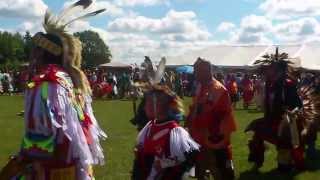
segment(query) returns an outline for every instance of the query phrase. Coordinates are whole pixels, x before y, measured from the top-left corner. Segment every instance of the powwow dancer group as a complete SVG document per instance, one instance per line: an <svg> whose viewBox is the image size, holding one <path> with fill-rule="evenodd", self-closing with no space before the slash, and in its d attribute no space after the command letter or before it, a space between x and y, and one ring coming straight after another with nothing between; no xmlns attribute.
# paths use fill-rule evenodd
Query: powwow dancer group
<svg viewBox="0 0 320 180"><path fill-rule="evenodd" d="M104 153L99 141L107 136L99 126L91 106L91 91L89 83L81 68L81 44L79 40L66 32L65 27L77 20L96 15L104 11L102 9L68 21L76 11L87 9L91 4L92 0L81 0L64 9L57 17L47 11L43 25L45 31L34 34L30 68L30 78L25 95L25 131L20 150L0 172L0 180L13 180L17 179L36 180L94 180L93 165L104 165ZM191 169L195 167L195 177L200 180L209 179L211 175L216 180L235 180L235 171L232 156L231 135L237 128L233 113L231 98L226 88L217 80L213 78L212 66L208 60L198 58L194 65L196 82L189 114L185 116L182 101L162 80L165 68L165 59L161 60L156 69L150 59L146 57L144 64L143 81L135 84L136 89L142 89L143 97L132 123L137 124L139 132L134 150L134 159L131 179L136 180L176 180L183 179L192 174ZM277 53L263 56L264 60L258 61L266 80L264 94L264 117L256 120L249 124L246 131L253 131L254 135L249 142L249 161L254 163L255 171L261 167L264 161L265 141L272 143L277 147L278 159L278 170L282 172L288 172L294 169L299 170L305 169L305 146L314 147L319 116L320 101L313 88L308 86L297 88L297 80L290 72L290 60L285 52L280 55L277 48ZM185 127L181 126L183 120L185 120Z"/></svg>

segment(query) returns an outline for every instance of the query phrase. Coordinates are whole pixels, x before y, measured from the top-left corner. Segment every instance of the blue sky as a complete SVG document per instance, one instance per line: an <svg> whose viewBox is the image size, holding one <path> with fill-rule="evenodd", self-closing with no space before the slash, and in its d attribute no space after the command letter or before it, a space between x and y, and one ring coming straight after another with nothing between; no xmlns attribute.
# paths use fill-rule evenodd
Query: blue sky
<svg viewBox="0 0 320 180"><path fill-rule="evenodd" d="M213 45L226 44L270 44L275 43L279 44L300 43L319 41L320 33L319 17L320 13L320 1L316 0L95 0L90 10L101 8L107 8L107 13L90 19L77 22L69 28L70 32L89 30L96 31L111 49L115 60L131 62L142 60L144 55L149 55L156 58L163 56L174 56ZM33 33L41 30L41 23L44 12L48 7L57 13L67 3L73 2L68 0L7 0L0 3L0 30L24 32L28 30Z"/></svg>

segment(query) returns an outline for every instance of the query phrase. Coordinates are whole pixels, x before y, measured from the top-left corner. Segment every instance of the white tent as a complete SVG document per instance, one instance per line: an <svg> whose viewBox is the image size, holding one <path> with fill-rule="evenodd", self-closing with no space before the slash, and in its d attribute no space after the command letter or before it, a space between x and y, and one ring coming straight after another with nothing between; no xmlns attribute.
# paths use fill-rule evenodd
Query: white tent
<svg viewBox="0 0 320 180"><path fill-rule="evenodd" d="M111 63L107 63L99 65L99 67L105 67L108 68L106 67L113 68L131 68L131 65L126 64L119 62L109 62Z"/></svg>
<svg viewBox="0 0 320 180"><path fill-rule="evenodd" d="M300 63L300 67L307 69L314 70L320 70L320 45L303 45L299 51L294 55L293 54L293 58L295 58L299 59Z"/></svg>
<svg viewBox="0 0 320 180"><path fill-rule="evenodd" d="M221 45L211 46L202 50L191 52L179 57L167 57L167 65L192 65L199 56L208 60L213 64L218 66L237 67L241 67L252 66L256 60L261 59L261 56L267 53L270 54L275 52L276 47L279 47L279 51L280 53L284 52L288 53L290 58L295 58L293 59L295 66L313 70L320 70L320 44L306 44L302 45L259 45L233 46Z"/></svg>
<svg viewBox="0 0 320 180"><path fill-rule="evenodd" d="M218 45L214 45L216 46L211 46L202 50L191 52L179 57L167 57L167 65L191 65L195 62L198 57L204 58L208 60L213 64L219 66L247 66L250 62L254 60L264 52L269 46L236 46Z"/></svg>

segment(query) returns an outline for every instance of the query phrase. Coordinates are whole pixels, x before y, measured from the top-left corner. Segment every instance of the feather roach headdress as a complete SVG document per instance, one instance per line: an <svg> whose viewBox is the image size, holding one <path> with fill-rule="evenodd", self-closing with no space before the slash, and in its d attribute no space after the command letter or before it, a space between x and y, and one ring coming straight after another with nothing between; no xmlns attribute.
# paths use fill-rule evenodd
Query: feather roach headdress
<svg viewBox="0 0 320 180"><path fill-rule="evenodd" d="M61 56L63 59L62 63L64 68L70 75L72 80L75 87L76 88L84 93L91 93L91 90L88 81L86 77L81 69L81 61L82 59L81 54L82 48L80 40L76 38L67 32L65 28L76 21L93 16L101 13L105 11L105 9L101 9L96 11L85 14L79 17L74 17L75 13L78 13L85 10L92 4L92 0L80 0L63 9L60 14L56 15L52 14L49 10L46 11L43 24L44 29L47 34L57 37L61 41L62 46L51 40L47 38L44 33L36 33L33 39L34 44L39 47L56 56Z"/></svg>
<svg viewBox="0 0 320 180"><path fill-rule="evenodd" d="M279 53L279 49L277 46L275 54L267 54L262 56L263 59L262 60L258 60L253 64L256 65L260 65L265 67L266 66L274 66L278 67L282 70L287 71L289 65L292 64L293 64L290 60L289 55L286 53Z"/></svg>

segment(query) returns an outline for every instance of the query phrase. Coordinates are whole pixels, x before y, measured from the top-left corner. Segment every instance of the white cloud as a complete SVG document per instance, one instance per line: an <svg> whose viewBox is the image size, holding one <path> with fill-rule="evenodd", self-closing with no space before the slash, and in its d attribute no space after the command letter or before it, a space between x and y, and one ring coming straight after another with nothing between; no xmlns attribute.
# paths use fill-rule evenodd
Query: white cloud
<svg viewBox="0 0 320 180"><path fill-rule="evenodd" d="M249 33L244 31L240 31L240 32L234 34L234 35L231 40L231 42L233 42L237 44L268 44L272 43L272 40L267 37L264 33Z"/></svg>
<svg viewBox="0 0 320 180"><path fill-rule="evenodd" d="M160 56L158 55L161 51L159 50L160 46L160 42L156 40L154 40L149 37L144 35L130 34L114 33L110 33L113 37L113 39L108 42L108 45L110 45L112 52L114 56L114 60L129 61L141 61L145 55L148 55L153 57L157 56L158 57Z"/></svg>
<svg viewBox="0 0 320 180"><path fill-rule="evenodd" d="M150 6L160 4L166 3L165 4L169 3L169 0L115 0L115 3L120 6L140 6L138 5L145 6Z"/></svg>
<svg viewBox="0 0 320 180"><path fill-rule="evenodd" d="M161 38L165 40L181 42L192 41L207 41L208 39L208 34L206 33L194 33L192 34L166 34L161 36Z"/></svg>
<svg viewBox="0 0 320 180"><path fill-rule="evenodd" d="M266 44L271 43L271 41L267 36L268 33L272 32L272 22L264 16L250 15L245 17L241 20L240 27L240 28L232 32L231 33L231 37L230 41L233 43L248 44Z"/></svg>
<svg viewBox="0 0 320 180"><path fill-rule="evenodd" d="M243 30L249 33L255 33L266 32L270 31L272 27L272 23L270 20L263 16L251 15L250 15L243 18L240 25Z"/></svg>
<svg viewBox="0 0 320 180"><path fill-rule="evenodd" d="M296 20L283 23L280 24L274 27L274 34L280 41L287 42L302 42L308 39L313 39L311 38L315 37L320 34L320 25L318 21L314 18L308 17L310 18L303 18Z"/></svg>
<svg viewBox="0 0 320 180"><path fill-rule="evenodd" d="M88 12L92 12L96 10L102 9L106 9L106 12L104 14L114 17L120 16L124 14L124 10L120 7L116 5L116 4L106 0L93 0L93 3L83 12L80 13L83 14ZM73 1L69 1L64 4L64 7L66 7L70 5L75 2L77 1L75 0L71 0Z"/></svg>
<svg viewBox="0 0 320 180"><path fill-rule="evenodd" d="M109 24L107 29L96 28L91 26L88 28L98 33L110 48L113 54L113 60L120 61L135 62L139 62L143 61L143 56L148 55L157 60L163 56L169 56L181 54L191 50L200 49L213 43L208 40L209 32L204 29L196 19L195 13L191 12L181 12L169 11L165 17L158 19L149 18L135 15L127 17L118 18L111 22ZM79 24L80 27L88 27L88 23L83 25Z"/></svg>
<svg viewBox="0 0 320 180"><path fill-rule="evenodd" d="M224 22L220 23L220 24L217 29L218 32L227 32L233 30L236 26L236 25L230 22Z"/></svg>
<svg viewBox="0 0 320 180"><path fill-rule="evenodd" d="M47 9L47 5L41 0L1 0L0 3L0 16L7 18L7 17L16 18L24 18L22 19L35 18L42 17Z"/></svg>
<svg viewBox="0 0 320 180"><path fill-rule="evenodd" d="M42 22L40 21L25 21L19 25L19 26L14 30L23 34L27 31L28 31L32 34L37 33L35 32L43 31Z"/></svg>
<svg viewBox="0 0 320 180"><path fill-rule="evenodd" d="M196 14L191 11L179 12L172 10L170 10L165 17L159 19L155 19L142 16L126 17L116 19L108 24L108 30L112 32L126 32L147 33L151 33L161 35L163 35L164 38L174 40L183 40L181 41L190 40L207 40L211 35L206 28L202 27L201 23L196 19Z"/></svg>
<svg viewBox="0 0 320 180"><path fill-rule="evenodd" d="M164 5L168 6L169 7L172 3L174 1L181 3L192 3L196 2L197 3L201 3L207 0L113 0L114 3L120 6L124 7L124 6L128 7L141 6L148 7L146 6Z"/></svg>
<svg viewBox="0 0 320 180"><path fill-rule="evenodd" d="M266 0L265 2L261 4L259 8L265 12L266 16L276 19L281 19L283 20L295 17L308 16L313 16L320 15L320 1L318 0Z"/></svg>
<svg viewBox="0 0 320 180"><path fill-rule="evenodd" d="M68 30L73 33L78 32L79 32L92 29L92 27L88 21L82 20L78 20L80 21L76 21L73 23L68 27L67 26L67 30Z"/></svg>
<svg viewBox="0 0 320 180"><path fill-rule="evenodd" d="M91 6L89 10L91 9L95 10L105 8L107 9L107 13L105 13L111 16L120 16L124 14L124 13L123 9L119 7L114 4L107 1L96 1L96 3L94 3L92 7Z"/></svg>

